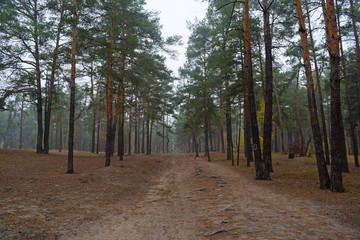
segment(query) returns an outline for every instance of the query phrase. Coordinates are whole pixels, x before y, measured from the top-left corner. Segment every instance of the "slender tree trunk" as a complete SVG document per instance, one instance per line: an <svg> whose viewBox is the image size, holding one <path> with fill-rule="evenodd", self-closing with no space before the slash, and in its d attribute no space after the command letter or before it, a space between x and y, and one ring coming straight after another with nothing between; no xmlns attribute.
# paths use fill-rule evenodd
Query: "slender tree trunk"
<svg viewBox="0 0 360 240"><path fill-rule="evenodd" d="M65 2L61 0L61 8L60 17L57 30L55 49L54 48L52 63L51 69L50 84L48 92L48 97L46 101L45 108L45 119L44 140L44 153L47 154L49 153L49 139L50 123L52 107L52 102L55 83L55 74L57 67L57 60L59 52L60 42L60 37L63 26L63 16L65 9Z"/></svg>
<svg viewBox="0 0 360 240"><path fill-rule="evenodd" d="M355 163L355 167L359 167L358 152L358 146L356 132L356 126L353 119L353 113L351 103L350 94L348 84L347 71L345 59L343 51L343 46L342 42L341 33L340 20L336 23L338 24L339 36L340 52L341 50L342 67L345 85L346 98L346 102L348 109L349 118L350 130L350 139L353 151ZM338 10L337 13L337 19L341 19L340 18L339 10ZM337 1L336 0L336 5L337 5ZM339 9L338 5L337 9ZM350 150L350 146L349 144L349 148Z"/></svg>
<svg viewBox="0 0 360 240"><path fill-rule="evenodd" d="M112 4L111 9L111 23L110 27L109 36L110 46L108 56L108 68L106 84L106 120L107 118L106 127L106 132L105 153L106 159L105 163L105 167L110 166L111 161L113 141L113 109L112 111L113 105L113 69L114 59L113 55L114 47L114 39L115 11L114 0L110 3Z"/></svg>
<svg viewBox="0 0 360 240"><path fill-rule="evenodd" d="M353 0L350 0L350 5L351 13L352 23L355 39L356 48L357 64L357 73L359 89L360 89L360 47L358 33L357 34L356 20L354 12L354 5Z"/></svg>
<svg viewBox="0 0 360 240"><path fill-rule="evenodd" d="M169 138L169 131L167 127L166 131L166 135L167 141L166 145L167 153L171 152L170 151L169 146L170 139ZM166 119L167 125L168 127L169 123L169 117L167 114L167 121Z"/></svg>
<svg viewBox="0 0 360 240"><path fill-rule="evenodd" d="M257 180L270 180L270 172L266 162L262 159L261 154L259 135L256 112L255 103L255 99L253 77L252 69L251 48L250 32L249 19L249 0L244 0L244 14L243 21L245 41L245 71L247 79L248 91L248 106L250 115L252 134L254 150L255 161L256 177Z"/></svg>
<svg viewBox="0 0 360 240"><path fill-rule="evenodd" d="M213 141L211 127L211 123L208 119L208 123L209 129L208 128L209 132L209 136L210 150L211 152L214 151L213 148Z"/></svg>
<svg viewBox="0 0 360 240"><path fill-rule="evenodd" d="M35 34L34 38L35 50L35 62L36 84L36 93L37 101L36 105L37 109L37 139L36 152L41 154L42 152L43 154L43 147L42 143L43 137L43 129L42 108L42 99L41 78L40 60L39 45L39 39L38 18L38 14L37 1L35 1L34 9L35 15L34 20L35 18Z"/></svg>
<svg viewBox="0 0 360 240"><path fill-rule="evenodd" d="M247 159L247 167L250 167L250 163L254 161L253 158L251 143L251 131L250 127L251 127L250 119L248 113L248 88L249 87L245 86L244 97L244 152Z"/></svg>
<svg viewBox="0 0 360 240"><path fill-rule="evenodd" d="M220 132L221 148L221 152L224 153L225 153L224 142L224 136L223 125L224 127L223 118L223 100L222 91L223 91L221 87L219 96L220 100Z"/></svg>
<svg viewBox="0 0 360 240"><path fill-rule="evenodd" d="M315 48L315 43L313 39L312 32L310 17L310 15L307 0L305 3L307 13L307 17L309 30L309 37L311 49L312 51L315 70L317 83L318 100L319 100L320 113L322 128L322 132L324 140L326 163L328 165L330 165L330 158L328 142L328 138L326 126L323 102L322 92L320 82L320 73L318 68L317 59Z"/></svg>
<svg viewBox="0 0 360 240"><path fill-rule="evenodd" d="M225 98L226 110L225 115L226 119L226 123L227 149L227 160L232 160L232 165L234 165L234 161L232 152L233 152L232 130L231 113L230 93L229 92L229 81L226 75L225 80Z"/></svg>
<svg viewBox="0 0 360 240"><path fill-rule="evenodd" d="M210 155L208 142L209 140L208 132L209 132L208 120L207 111L207 98L206 94L203 95L204 105L204 127L205 145L205 155L208 159L209 163L211 160Z"/></svg>
<svg viewBox="0 0 360 240"><path fill-rule="evenodd" d="M342 117L340 97L340 64L339 41L338 29L337 28L335 12L334 1L332 0L327 0L327 19L326 23L329 33L330 39L327 43L330 57L330 66L331 74L330 72L331 102L331 171L331 191L336 192L344 192L344 189L342 181L342 171L344 170L343 161L343 150L342 141L345 145L345 141L344 132L342 126Z"/></svg>
<svg viewBox="0 0 360 240"><path fill-rule="evenodd" d="M312 129L313 135L316 154L317 162L320 184L320 189L326 189L330 187L330 181L326 166L322 144L322 140L321 133L318 121L316 105L314 88L312 76L311 65L310 61L306 27L300 0L295 0L295 3L297 14L299 26L299 33L301 38L301 42L303 54L303 58L305 71L307 82L308 105L309 109Z"/></svg>
<svg viewBox="0 0 360 240"><path fill-rule="evenodd" d="M131 95L131 99L129 105L129 121L128 138L128 154L130 157L131 153L131 148L132 144L131 143L132 123L132 107L133 95Z"/></svg>
<svg viewBox="0 0 360 240"><path fill-rule="evenodd" d="M272 53L272 41L269 16L270 18L270 11L269 7L268 0L262 0L263 15L264 23L264 30L265 52L265 104L264 123L263 146L263 158L265 162L267 167L266 171L273 171L272 162L271 150L272 120L272 106L273 84L273 73L272 60L273 62Z"/></svg>
<svg viewBox="0 0 360 240"><path fill-rule="evenodd" d="M19 135L20 135L19 138L19 149L22 149L23 145L23 123L24 107L25 95L23 94L22 98L20 114L20 118Z"/></svg>
<svg viewBox="0 0 360 240"><path fill-rule="evenodd" d="M135 104L134 109L135 107L134 125L134 150L135 154L138 154L138 102L137 98L138 99L136 95L135 96Z"/></svg>
<svg viewBox="0 0 360 240"><path fill-rule="evenodd" d="M72 38L71 61L71 68L70 91L70 102L69 125L69 132L68 155L68 168L67 173L69 174L74 174L73 161L74 138L75 113L75 94L76 60L76 53L77 31L77 23L78 19L77 0L73 0L73 19Z"/></svg>
<svg viewBox="0 0 360 240"><path fill-rule="evenodd" d="M296 118L296 126L297 128L296 139L295 143L299 146L300 152L300 156L304 156L305 155L304 151L305 141L303 135L301 124L300 113L299 92L299 79L300 69L298 69L297 72L297 76L296 95L296 107L297 111Z"/></svg>
<svg viewBox="0 0 360 240"><path fill-rule="evenodd" d="M96 116L97 108L96 106L98 98L99 91L99 87L96 94L96 100L95 102L94 94L94 90L93 73L93 63L91 63L91 100L93 113L92 116L92 128L91 145L91 153L95 153L95 140L96 134L95 136L96 128Z"/></svg>
<svg viewBox="0 0 360 240"><path fill-rule="evenodd" d="M284 147L284 142L283 125L282 120L280 107L279 100L277 92L276 84L274 79L273 78L274 91L276 99L276 103L277 109L279 120L281 135L281 150L283 154L285 152Z"/></svg>
<svg viewBox="0 0 360 240"><path fill-rule="evenodd" d="M145 116L146 118L145 113L146 113L144 108L143 113L142 128L142 140L141 153L144 154L145 152Z"/></svg>
<svg viewBox="0 0 360 240"><path fill-rule="evenodd" d="M59 152L61 152L64 144L64 139L62 123L62 114L61 107L60 96L58 96L58 101L59 109L58 113L59 115L59 139L60 137L59 146Z"/></svg>
<svg viewBox="0 0 360 240"><path fill-rule="evenodd" d="M241 98L239 94L239 127L237 147L237 166L239 166L240 156L239 158L240 153L240 149L241 135Z"/></svg>
<svg viewBox="0 0 360 240"><path fill-rule="evenodd" d="M147 104L147 108L146 125L146 155L150 155L150 120L149 107L149 103Z"/></svg>
<svg viewBox="0 0 360 240"><path fill-rule="evenodd" d="M99 113L99 115L97 125L97 137L96 150L96 154L100 153L99 152L99 146L100 138L101 122L101 117Z"/></svg>
<svg viewBox="0 0 360 240"><path fill-rule="evenodd" d="M152 152L152 138L153 126L153 122L155 121L151 120L150 126L150 130L149 145L149 154L148 154L149 156Z"/></svg>
<svg viewBox="0 0 360 240"><path fill-rule="evenodd" d="M266 95L265 86L265 82L263 68L263 62L261 49L260 34L257 37L258 48L259 60L260 66L260 70L261 84L262 82L261 88L262 86L263 96L265 100Z"/></svg>

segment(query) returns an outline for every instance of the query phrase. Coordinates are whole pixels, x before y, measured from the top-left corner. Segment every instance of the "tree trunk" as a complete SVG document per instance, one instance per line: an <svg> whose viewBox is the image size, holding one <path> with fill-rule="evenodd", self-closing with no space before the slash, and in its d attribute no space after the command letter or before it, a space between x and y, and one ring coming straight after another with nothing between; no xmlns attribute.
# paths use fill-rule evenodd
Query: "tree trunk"
<svg viewBox="0 0 360 240"><path fill-rule="evenodd" d="M36 152L41 154L42 152L43 154L43 147L42 143L43 137L43 129L42 108L42 99L41 78L40 60L39 45L39 39L38 18L38 14L37 1L35 1L35 18L34 16L35 24L35 34L34 38L35 50L35 62L36 84L36 95L37 101L36 105L37 109L37 139Z"/></svg>
<svg viewBox="0 0 360 240"><path fill-rule="evenodd" d="M223 102L222 89L220 89L220 95L219 93L220 103L220 132L221 148L221 152L224 153L225 153L224 140L224 136L223 125L224 127L223 120Z"/></svg>
<svg viewBox="0 0 360 240"><path fill-rule="evenodd" d="M97 126L97 139L96 150L96 154L100 153L99 152L99 146L100 138L101 122L101 118L100 114L99 114Z"/></svg>
<svg viewBox="0 0 360 240"><path fill-rule="evenodd" d="M260 66L259 65L260 69L260 73L261 81L262 85L261 85L263 93L263 96L265 100L266 94L265 87L265 83L263 69L263 62L261 50L260 33L257 37L258 47L259 60ZM264 27L264 30L265 32L265 28ZM263 23L265 24L265 22ZM263 26L265 27L265 25ZM265 15L264 16L265 18Z"/></svg>
<svg viewBox="0 0 360 240"><path fill-rule="evenodd" d="M77 0L73 0L73 19L72 38L71 61L71 68L70 91L70 102L69 125L69 131L68 154L68 168L67 173L69 174L74 174L73 161L74 136L75 114L75 94L76 60L76 53L77 31L77 23L78 19L77 6Z"/></svg>
<svg viewBox="0 0 360 240"><path fill-rule="evenodd" d="M149 102L147 105L147 109L146 126L146 155L150 155L150 121L149 106Z"/></svg>
<svg viewBox="0 0 360 240"><path fill-rule="evenodd" d="M327 17L326 26L328 29L330 38L327 44L329 52L330 58L330 68L331 72L330 74L331 100L330 105L331 103L331 191L336 192L344 192L344 189L342 181L343 161L343 149L342 142L345 144L344 132L342 126L342 117L340 97L340 65L339 42L339 38L337 26L336 22L334 2L333 0L327 0Z"/></svg>
<svg viewBox="0 0 360 240"><path fill-rule="evenodd" d="M276 99L276 103L277 109L279 120L281 135L281 150L283 154L285 152L284 147L284 142L283 125L282 120L280 107L277 91L275 80L273 78L274 91Z"/></svg>
<svg viewBox="0 0 360 240"><path fill-rule="evenodd" d="M229 81L226 75L225 80L225 102L226 106L225 110L226 110L225 114L226 120L226 127L227 147L227 160L232 160L232 165L234 165L233 153L233 149L232 132L231 112L230 94L229 91Z"/></svg>
<svg viewBox="0 0 360 240"><path fill-rule="evenodd" d="M20 120L19 133L19 149L22 149L23 145L23 123L24 107L25 96L23 93L21 104Z"/></svg>
<svg viewBox="0 0 360 240"><path fill-rule="evenodd" d="M355 39L356 48L357 66L357 73L359 89L360 89L360 47L358 33L357 34L356 20L354 12L354 5L353 0L350 0L350 5L351 13L352 23Z"/></svg>
<svg viewBox="0 0 360 240"><path fill-rule="evenodd" d="M135 104L134 109L135 107L134 125L134 150L135 154L138 154L138 102L137 98L138 99L136 95L135 96Z"/></svg>
<svg viewBox="0 0 360 240"><path fill-rule="evenodd" d="M244 0L244 15L243 20L245 43L245 71L247 79L248 93L248 106L250 115L252 135L253 141L255 161L256 177L257 180L270 180L270 172L267 167L267 163L262 159L261 154L259 135L256 112L255 103L254 86L252 69L251 48L250 32L249 17L249 0Z"/></svg>
<svg viewBox="0 0 360 240"><path fill-rule="evenodd" d="M297 14L299 26L299 33L301 38L301 42L303 55L303 59L306 77L307 81L307 85L308 105L310 114L311 124L313 135L316 154L320 186L321 189L326 189L330 187L330 181L326 166L322 144L322 140L321 133L318 121L316 105L314 88L312 76L311 66L309 54L309 50L307 37L307 33L305 25L305 20L303 14L300 0L295 0L295 3Z"/></svg>
<svg viewBox="0 0 360 240"><path fill-rule="evenodd" d="M265 103L264 122L263 145L263 160L266 164L266 171L273 171L272 162L271 150L272 120L272 104L273 84L272 49L272 41L270 27L270 22L269 18L270 14L270 8L269 10L268 0L262 0L263 15L264 23L264 30L265 52Z"/></svg>
<svg viewBox="0 0 360 240"><path fill-rule="evenodd" d="M60 37L63 25L63 14L65 10L65 3L63 0L61 3L61 8L60 17L58 25L56 38L56 42L53 54L52 64L51 69L50 84L48 92L48 97L46 101L45 108L45 119L44 140L44 153L47 154L49 153L49 139L50 123L52 107L52 102L55 83L55 74L57 67L57 60L59 52L60 42Z"/></svg>
<svg viewBox="0 0 360 240"><path fill-rule="evenodd" d="M237 166L239 166L240 156L239 158L240 153L240 149L241 135L241 98L239 94L239 122L238 135L237 150Z"/></svg>
<svg viewBox="0 0 360 240"><path fill-rule="evenodd" d="M96 100L95 100L94 95L94 91L93 72L93 61L91 64L91 77L90 75L91 81L91 101L93 114L92 115L92 126L91 145L91 153L95 153L95 140L96 134L95 136L96 128L96 117L97 109L96 105L98 100L99 92L99 86L96 95ZM100 85L101 84L97 85L100 86Z"/></svg>
<svg viewBox="0 0 360 240"><path fill-rule="evenodd" d="M145 152L145 116L146 118L145 113L146 113L144 108L143 113L142 128L142 140L141 153L144 154Z"/></svg>
<svg viewBox="0 0 360 240"><path fill-rule="evenodd" d="M296 139L295 143L299 146L300 152L300 156L305 156L306 153L304 153L305 140L304 139L301 125L300 112L299 93L299 79L300 69L298 69L297 72L297 76L296 95L296 107L297 111L296 118L296 126L297 128Z"/></svg>
<svg viewBox="0 0 360 240"><path fill-rule="evenodd" d="M111 9L111 22L109 35L110 45L108 59L108 68L106 86L106 120L107 118L106 127L106 131L105 154L106 158L105 167L110 166L111 161L113 141L113 109L112 111L113 105L113 69L114 59L113 55L114 47L114 27L115 15L114 11L115 6L114 0L110 3L112 4Z"/></svg>
<svg viewBox="0 0 360 240"><path fill-rule="evenodd" d="M342 42L341 33L340 21L338 21L339 38L340 50L342 62L342 67L345 85L346 98L346 102L348 109L349 118L350 130L350 139L353 151L354 159L356 168L357 167L359 167L358 152L358 146L356 132L356 126L353 119L353 113L351 103L350 94L348 84L347 72L345 59L343 51L343 46ZM340 15L338 10L337 13L337 19L340 19ZM336 5L337 5L337 1L336 0ZM349 148L350 150L350 146L349 144ZM337 7L339 10L338 5Z"/></svg>
<svg viewBox="0 0 360 240"><path fill-rule="evenodd" d="M320 73L318 68L317 59L315 48L315 43L313 39L310 19L310 15L308 6L307 2L305 2L306 6L307 16L309 31L309 38L312 52L316 76L317 84L318 99L319 101L320 113L322 128L322 132L324 140L326 163L328 165L330 165L330 158L328 142L328 138L326 126L323 102L322 92L320 82Z"/></svg>
<svg viewBox="0 0 360 240"><path fill-rule="evenodd" d="M131 99L129 105L129 122L128 137L128 154L130 157L131 153L131 133L132 133L131 129L132 125L131 127L132 119L132 107L133 95L131 95Z"/></svg>
<svg viewBox="0 0 360 240"><path fill-rule="evenodd" d="M204 103L204 129L205 143L204 141L205 147L205 155L208 159L209 163L211 160L210 155L208 142L209 140L208 132L209 130L208 122L207 109L207 97L204 93L203 97Z"/></svg>

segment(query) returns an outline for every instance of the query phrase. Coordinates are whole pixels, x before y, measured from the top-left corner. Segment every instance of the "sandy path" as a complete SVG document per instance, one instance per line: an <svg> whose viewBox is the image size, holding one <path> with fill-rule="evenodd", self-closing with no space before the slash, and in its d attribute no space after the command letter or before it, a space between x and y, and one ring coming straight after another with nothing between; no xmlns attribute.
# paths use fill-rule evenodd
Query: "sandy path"
<svg viewBox="0 0 360 240"><path fill-rule="evenodd" d="M329 217L322 211L320 206L300 198L295 198L289 195L281 195L263 187L257 186L253 181L241 176L232 168L214 163L209 163L202 159L193 160L189 157L181 155L174 155L168 168L158 181L147 193L145 199L132 207L122 206L122 213L116 216L112 215L91 227L88 233L74 239L228 239L360 239L360 229L352 229Z"/></svg>

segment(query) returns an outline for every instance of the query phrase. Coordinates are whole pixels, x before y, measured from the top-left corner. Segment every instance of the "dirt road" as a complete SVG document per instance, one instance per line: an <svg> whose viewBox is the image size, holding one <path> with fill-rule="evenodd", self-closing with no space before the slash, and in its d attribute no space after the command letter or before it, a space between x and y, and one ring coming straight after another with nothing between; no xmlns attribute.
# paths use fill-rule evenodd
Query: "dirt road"
<svg viewBox="0 0 360 240"><path fill-rule="evenodd" d="M143 200L132 206L124 205L115 207L121 209L121 214L110 214L102 220L92 224L90 229L70 238L72 239L201 239L360 239L360 229L355 229L345 225L338 220L327 214L324 207L311 201L287 194L280 194L257 184L251 179L240 175L234 168L215 163L208 163L205 159L199 158L195 160L188 155L174 155L170 160L168 167L154 185L147 192ZM66 235L62 239L69 239Z"/></svg>

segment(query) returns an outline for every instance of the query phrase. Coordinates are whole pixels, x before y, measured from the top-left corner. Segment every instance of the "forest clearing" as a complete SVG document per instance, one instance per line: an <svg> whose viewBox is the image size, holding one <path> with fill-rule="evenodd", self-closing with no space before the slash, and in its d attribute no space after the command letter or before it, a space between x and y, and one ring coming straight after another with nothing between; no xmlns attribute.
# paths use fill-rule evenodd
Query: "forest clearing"
<svg viewBox="0 0 360 240"><path fill-rule="evenodd" d="M360 192L360 179L359 168L350 167L350 173L344 174L344 183L347 187L346 192L342 194L319 190L317 182L316 162L314 158L297 158L289 160L285 155L274 155L274 181L255 181L254 176L254 168L245 166L245 157L241 156L240 166L232 167L225 154L213 153L213 162L209 163L206 158L201 157L194 159L194 154L166 154L126 156L124 161L115 161L111 167L103 168L104 152L98 156L85 152L76 152L74 156L76 174L66 174L66 155L52 152L48 155L39 155L32 151L22 150L0 150L0 202L0 239L7 239L248 239L360 239L360 204L358 200Z"/></svg>

